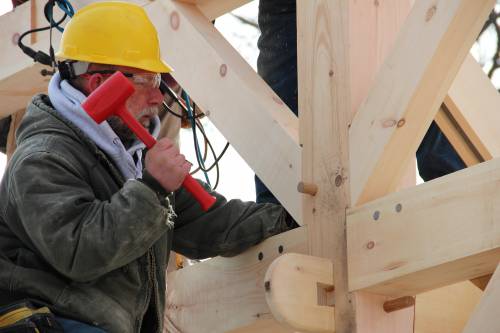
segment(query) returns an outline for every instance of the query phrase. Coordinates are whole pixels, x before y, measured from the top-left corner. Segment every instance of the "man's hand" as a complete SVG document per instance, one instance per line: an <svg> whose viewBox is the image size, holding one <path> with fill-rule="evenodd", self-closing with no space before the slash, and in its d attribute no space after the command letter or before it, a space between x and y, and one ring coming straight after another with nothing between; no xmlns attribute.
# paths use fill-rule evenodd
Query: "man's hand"
<svg viewBox="0 0 500 333"><path fill-rule="evenodd" d="M145 168L163 187L167 192L172 192L178 189L189 172L192 164L186 160L184 155L180 154L177 148L169 138L161 138L147 153L145 159Z"/></svg>

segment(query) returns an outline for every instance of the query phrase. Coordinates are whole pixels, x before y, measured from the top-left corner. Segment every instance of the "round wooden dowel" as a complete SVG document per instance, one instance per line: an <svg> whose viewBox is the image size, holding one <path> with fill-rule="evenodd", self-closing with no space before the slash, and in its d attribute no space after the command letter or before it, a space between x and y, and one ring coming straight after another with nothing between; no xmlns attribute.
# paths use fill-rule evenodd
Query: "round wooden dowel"
<svg viewBox="0 0 500 333"><path fill-rule="evenodd" d="M410 307L415 305L415 298L411 296L407 296L399 298L392 300L391 300L384 302L383 307L384 311L388 313Z"/></svg>
<svg viewBox="0 0 500 333"><path fill-rule="evenodd" d="M318 190L318 189L317 185L311 183L299 182L297 186L298 193L299 192L304 194L308 194L312 196L315 196Z"/></svg>

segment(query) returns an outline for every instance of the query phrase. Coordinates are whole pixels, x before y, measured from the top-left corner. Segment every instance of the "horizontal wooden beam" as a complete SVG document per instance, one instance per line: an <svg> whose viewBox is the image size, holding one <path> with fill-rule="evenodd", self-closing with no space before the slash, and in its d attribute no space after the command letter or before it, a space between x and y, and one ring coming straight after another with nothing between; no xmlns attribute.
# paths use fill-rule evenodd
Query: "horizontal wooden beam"
<svg viewBox="0 0 500 333"><path fill-rule="evenodd" d="M476 308L463 331L463 333L474 333L478 332L485 333L496 333L500 331L500 322L498 317L500 306L500 264L499 264L488 285L484 292L479 304Z"/></svg>
<svg viewBox="0 0 500 333"><path fill-rule="evenodd" d="M328 298L333 299L334 285L333 262L329 259L294 253L289 253L275 259L266 272L265 279L266 300L273 315L280 323L294 331L320 333L318 332L335 333L334 312L333 304L328 304Z"/></svg>
<svg viewBox="0 0 500 333"><path fill-rule="evenodd" d="M348 211L347 221L349 284L349 290L362 290L395 297L414 295L427 290L488 274L494 270L500 259L500 211L497 204L500 199L500 193L497 185L500 180L500 159L495 159L446 176L413 188L407 189Z"/></svg>
<svg viewBox="0 0 500 333"><path fill-rule="evenodd" d="M273 260L285 253L307 253L307 242L306 227L301 227L273 237L240 255L232 258L215 258L172 272L168 276L166 321L167 331L188 333L209 332L225 332L233 330L253 331L264 332L265 327L271 327L277 323L272 315L265 298L265 286L264 279L266 271Z"/></svg>
<svg viewBox="0 0 500 333"><path fill-rule="evenodd" d="M194 5L165 0L155 2L144 6L159 32L163 56L175 69L174 76L203 110L207 111L209 118L297 221L301 222L301 195L296 188L301 176L300 149L298 142L298 119L281 100L213 26Z"/></svg>
<svg viewBox="0 0 500 333"><path fill-rule="evenodd" d="M177 0L177 1L196 5L199 9L208 19L212 20L233 10L246 4L247 3L251 2L251 0Z"/></svg>
<svg viewBox="0 0 500 333"><path fill-rule="evenodd" d="M372 90L353 120L349 135L350 146L351 184L352 205L358 205L383 196L396 188L405 170L449 89L472 44L494 5L495 0L481 0L477 1L463 0L422 0L416 2L401 31L395 46L380 70Z"/></svg>

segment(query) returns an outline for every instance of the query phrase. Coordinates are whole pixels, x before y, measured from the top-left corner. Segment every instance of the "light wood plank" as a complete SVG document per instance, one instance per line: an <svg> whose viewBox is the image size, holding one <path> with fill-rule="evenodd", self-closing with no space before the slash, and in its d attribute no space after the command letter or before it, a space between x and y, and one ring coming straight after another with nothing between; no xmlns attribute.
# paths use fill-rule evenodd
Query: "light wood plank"
<svg viewBox="0 0 500 333"><path fill-rule="evenodd" d="M241 327L237 329L226 332L229 333L257 333L255 332L262 333L293 333L293 332L279 324L276 320L272 319L263 319L252 325Z"/></svg>
<svg viewBox="0 0 500 333"><path fill-rule="evenodd" d="M266 272L265 279L266 300L273 315L279 322L293 330L304 332L318 332L335 333L334 314L334 308L325 303L319 302L319 293L324 294L329 293L333 294L334 288L333 283L333 265L329 259L293 253L289 253L275 259Z"/></svg>
<svg viewBox="0 0 500 333"><path fill-rule="evenodd" d="M481 298L482 292L468 281L464 281L417 295L415 308L416 312L415 317L415 333L457 333L462 331L465 326L470 315Z"/></svg>
<svg viewBox="0 0 500 333"><path fill-rule="evenodd" d="M471 166L483 162L484 160L460 126L448 109L446 105L443 104L436 115L434 120L462 160L466 166Z"/></svg>
<svg viewBox="0 0 500 333"><path fill-rule="evenodd" d="M6 150L7 163L9 162L14 152L17 147L16 142L16 132L18 128L25 113L25 109L22 109L12 115L11 122L8 135L7 137Z"/></svg>
<svg viewBox="0 0 500 333"><path fill-rule="evenodd" d="M345 46L349 38L349 1L303 0L297 2L299 115L300 119L300 141L303 146L302 157L303 168L302 181L318 185L318 192L314 197L303 195L303 212L308 228L309 253L314 256L328 258L333 261L336 299L335 310L335 328L338 333L356 332L354 306L347 291L347 267L344 229L345 209L349 204L348 161L348 126L351 110L350 90L349 51Z"/></svg>
<svg viewBox="0 0 500 333"><path fill-rule="evenodd" d="M212 20L252 1L253 0L176 0L178 1L196 5L200 10L208 19Z"/></svg>
<svg viewBox="0 0 500 333"><path fill-rule="evenodd" d="M302 219L300 196L296 189L300 175L300 148L298 144L298 119L268 86L229 44L195 6L166 0L153 2L145 7L159 32L164 58L175 68L174 77L187 91L201 108L209 113L209 118L299 223Z"/></svg>
<svg viewBox="0 0 500 333"><path fill-rule="evenodd" d="M445 104L456 121L480 155L483 160L488 160L494 157L500 157L500 140L498 140L498 134L500 130L500 115L498 111L500 107L500 95L482 69L472 56L468 55L461 67L444 101Z"/></svg>
<svg viewBox="0 0 500 333"><path fill-rule="evenodd" d="M480 0L476 1L462 0L422 0L416 2L400 34L393 50L381 69L372 90L353 120L350 131L351 189L351 199L354 204L360 204L380 197L392 191L396 188L403 173L450 87L467 53L495 2L494 0Z"/></svg>
<svg viewBox="0 0 500 333"><path fill-rule="evenodd" d="M232 258L215 258L172 272L168 276L167 289L166 330L187 333L211 332L215 333L241 329L245 332L264 327L273 327L276 323L265 300L264 276L270 264L280 255L280 245L283 253L307 253L307 243L306 226L273 237L242 254ZM262 252L262 260L258 259Z"/></svg>
<svg viewBox="0 0 500 333"><path fill-rule="evenodd" d="M412 8L413 0L394 0L374 1L364 0L362 1L351 1L349 10L351 19L349 23L351 37L350 38L350 56L351 64L350 68L351 84L351 94L352 114L353 118L362 103L367 97L375 81L376 76L385 60L387 56L393 48L397 37L403 24Z"/></svg>
<svg viewBox="0 0 500 333"><path fill-rule="evenodd" d="M366 1L350 1L350 56L351 93L352 117L367 96L375 80L376 75L387 56L393 47L400 30L413 4L413 0ZM413 332L414 313L414 307L389 314L383 311L382 305L389 297L360 292L353 295L356 308L356 328L358 333L364 332L371 333L408 333ZM407 170L399 183L398 189L415 186L416 178L416 165L414 160L408 162Z"/></svg>
<svg viewBox="0 0 500 333"><path fill-rule="evenodd" d="M500 199L497 184L500 179L500 159L495 159L435 180L413 188L401 191L348 211L347 226L349 270L349 290L365 290L394 297L414 295L424 291L491 273L500 259L500 225L498 221L500 212L497 203Z"/></svg>
<svg viewBox="0 0 500 333"><path fill-rule="evenodd" d="M462 333L475 333L479 332L484 333L496 333L500 331L500 322L499 318L500 310L500 265L498 265L479 303Z"/></svg>

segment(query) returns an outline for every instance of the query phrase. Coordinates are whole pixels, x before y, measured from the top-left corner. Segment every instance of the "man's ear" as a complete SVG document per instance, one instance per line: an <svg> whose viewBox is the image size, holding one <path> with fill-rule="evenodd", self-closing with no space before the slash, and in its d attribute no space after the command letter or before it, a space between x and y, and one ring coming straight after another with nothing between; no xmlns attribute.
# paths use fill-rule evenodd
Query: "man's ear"
<svg viewBox="0 0 500 333"><path fill-rule="evenodd" d="M85 88L88 93L89 94L93 92L95 90L104 82L104 78L102 74L96 73L90 76L86 82L85 87Z"/></svg>

